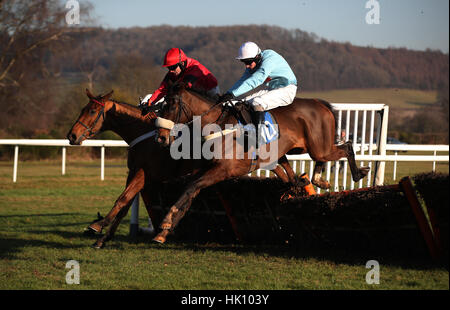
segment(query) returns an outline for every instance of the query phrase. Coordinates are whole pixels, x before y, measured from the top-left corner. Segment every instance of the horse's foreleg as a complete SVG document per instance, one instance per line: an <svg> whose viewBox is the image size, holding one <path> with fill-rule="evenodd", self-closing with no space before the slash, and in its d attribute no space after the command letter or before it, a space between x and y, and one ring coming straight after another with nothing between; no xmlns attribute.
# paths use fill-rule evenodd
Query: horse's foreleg
<svg viewBox="0 0 450 310"><path fill-rule="evenodd" d="M126 214L127 214L132 202L130 202L120 210L116 216L113 220L106 234L97 240L92 246L99 249L104 247L106 242L112 239L121 221Z"/></svg>
<svg viewBox="0 0 450 310"><path fill-rule="evenodd" d="M136 195L136 194L140 192L144 186L145 180L144 173L143 169L139 169L136 173L127 183L127 187L125 189L116 201L115 204L111 210L105 217L105 218L90 225L89 225L88 229L100 233L104 227L109 225L117 215L122 208L132 201Z"/></svg>
<svg viewBox="0 0 450 310"><path fill-rule="evenodd" d="M281 179L284 183L288 183L290 181L288 175L286 173L280 166L276 166L275 169L271 170L277 177Z"/></svg>
<svg viewBox="0 0 450 310"><path fill-rule="evenodd" d="M282 166L286 173L289 179L289 182L295 184L296 180L295 179L295 175L296 175L291 166L285 154L278 160L278 163Z"/></svg>
<svg viewBox="0 0 450 310"><path fill-rule="evenodd" d="M169 230L173 231L176 226L189 209L191 205L193 200L199 193L202 189L215 184L225 179L226 175L224 171L218 166L216 166L200 175L201 176L189 184L185 191L175 204L173 205L168 213L161 223L160 228L164 230Z"/></svg>

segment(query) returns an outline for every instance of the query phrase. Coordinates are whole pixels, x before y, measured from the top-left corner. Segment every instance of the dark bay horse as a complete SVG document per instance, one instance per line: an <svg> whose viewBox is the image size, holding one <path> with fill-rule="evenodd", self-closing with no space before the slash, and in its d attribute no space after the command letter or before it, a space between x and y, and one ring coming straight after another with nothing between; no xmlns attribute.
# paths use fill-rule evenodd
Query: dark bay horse
<svg viewBox="0 0 450 310"><path fill-rule="evenodd" d="M310 157L316 162L312 179L312 183L321 188L329 188L330 184L321 178L321 172L324 164L328 161L334 161L344 157L348 158L353 180L358 181L367 175L369 167L357 168L351 141L341 145L335 145L335 135L336 119L330 104L324 100L296 98L292 104L274 109L270 111L278 123L280 136L274 148L273 142L262 147L269 152L274 150L277 154L275 159L284 158L286 154L296 154L309 153ZM223 129L225 124L237 125L236 118L211 100L191 90L187 90L180 84L166 97L167 105L160 113L159 124L164 124L158 131L158 142L166 146L172 144L174 140L170 133L170 126L166 128L165 124L176 123L191 123L195 115L201 116L201 127L220 121L219 125ZM227 179L244 175L249 171L251 165L255 164L251 156L245 156L244 159L236 158L231 159L217 158L211 159L208 165L198 173L196 179L191 182L177 202L173 205L161 224L160 228L164 230L173 230L189 208L193 200L202 189ZM263 163L258 161L257 166Z"/></svg>
<svg viewBox="0 0 450 310"><path fill-rule="evenodd" d="M112 238L121 220L127 213L136 194L140 192L150 217L154 225L160 222L161 216L151 209L152 198L157 198L161 182L170 180L177 177L195 174L200 168L205 166L204 160L173 160L166 148L161 148L151 135L152 131L156 129L154 125L154 120L142 116L139 107L115 101L110 99L112 92L103 96L95 96L86 90L89 101L70 130L67 135L71 145L79 145L86 139L95 137L98 133L109 130L113 131L129 144L127 165L129 170L125 189L116 201L112 209L104 218L89 225L88 229L95 232L99 232L112 223L106 234L95 242L93 247L102 248L106 242ZM286 183L290 177L278 166L274 172ZM166 230L154 239L163 244L169 231ZM287 160L282 164L289 171L290 166ZM293 175L292 168L288 174Z"/></svg>

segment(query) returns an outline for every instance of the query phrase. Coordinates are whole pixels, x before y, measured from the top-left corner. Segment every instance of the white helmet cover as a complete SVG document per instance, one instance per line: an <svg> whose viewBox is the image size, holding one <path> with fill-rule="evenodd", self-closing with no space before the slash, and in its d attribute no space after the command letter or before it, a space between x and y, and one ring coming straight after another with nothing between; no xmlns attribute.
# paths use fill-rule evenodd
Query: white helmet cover
<svg viewBox="0 0 450 310"><path fill-rule="evenodd" d="M239 54L238 57L235 58L239 60L245 59L249 59L254 58L261 53L261 51L257 44L256 44L253 42L246 42L242 44L239 50Z"/></svg>

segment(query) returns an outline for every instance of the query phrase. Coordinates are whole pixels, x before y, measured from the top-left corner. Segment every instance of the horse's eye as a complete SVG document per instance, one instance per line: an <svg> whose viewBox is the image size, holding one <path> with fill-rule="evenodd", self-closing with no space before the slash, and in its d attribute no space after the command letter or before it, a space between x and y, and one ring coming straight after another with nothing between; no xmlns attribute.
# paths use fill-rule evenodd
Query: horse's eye
<svg viewBox="0 0 450 310"><path fill-rule="evenodd" d="M96 110L95 109L91 109L89 112L89 113L91 116L95 114L96 112Z"/></svg>

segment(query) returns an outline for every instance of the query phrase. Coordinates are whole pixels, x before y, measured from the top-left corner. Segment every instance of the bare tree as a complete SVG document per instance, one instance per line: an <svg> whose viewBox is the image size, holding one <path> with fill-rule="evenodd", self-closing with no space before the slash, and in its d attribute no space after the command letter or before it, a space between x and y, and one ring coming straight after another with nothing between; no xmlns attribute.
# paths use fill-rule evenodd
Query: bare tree
<svg viewBox="0 0 450 310"><path fill-rule="evenodd" d="M2 0L0 3L0 40L1 44L0 51L0 87L4 87L10 83L17 86L19 85L20 74L14 74L13 70L19 61L37 49L46 46L55 41L60 40L67 31L74 31L66 22L67 9L61 5L61 2L57 0L39 0L35 1L19 0ZM84 6L80 8L80 14L88 11L89 6Z"/></svg>
<svg viewBox="0 0 450 310"><path fill-rule="evenodd" d="M40 123L44 123L50 119L48 115L56 111L55 105L48 93L52 89L48 59L59 52L63 52L70 39L69 33L85 30L79 27L68 25L66 21L66 15L69 10L65 8L64 3L58 0L38 0L34 1L20 0L0 0L0 111L1 109L0 122L1 126L19 126L18 121L22 120L24 127L31 127L36 126L37 120L43 115ZM88 12L90 8L89 4L80 7L80 15L89 18ZM85 20L90 23L90 19Z"/></svg>

